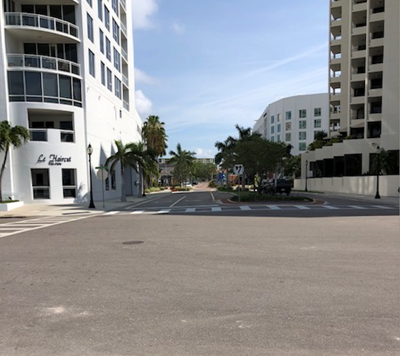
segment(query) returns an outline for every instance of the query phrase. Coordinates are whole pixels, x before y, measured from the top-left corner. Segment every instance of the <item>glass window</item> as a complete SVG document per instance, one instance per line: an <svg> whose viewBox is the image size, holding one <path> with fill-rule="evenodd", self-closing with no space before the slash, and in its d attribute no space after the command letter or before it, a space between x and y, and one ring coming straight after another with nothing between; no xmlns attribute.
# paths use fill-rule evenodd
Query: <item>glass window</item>
<svg viewBox="0 0 400 356"><path fill-rule="evenodd" d="M102 0L98 0L98 16L101 21L103 20L103 9Z"/></svg>
<svg viewBox="0 0 400 356"><path fill-rule="evenodd" d="M105 54L104 53L104 34L102 30L100 29L99 28L99 33L100 49L101 53Z"/></svg>
<svg viewBox="0 0 400 356"><path fill-rule="evenodd" d="M115 13L118 15L118 0L112 0L112 7Z"/></svg>
<svg viewBox="0 0 400 356"><path fill-rule="evenodd" d="M67 76L60 75L59 78L60 97L64 98L68 98L71 99L72 97L71 82L71 78Z"/></svg>
<svg viewBox="0 0 400 356"><path fill-rule="evenodd" d="M73 78L73 90L74 100L77 101L82 102L81 87L81 80L77 78Z"/></svg>
<svg viewBox="0 0 400 356"><path fill-rule="evenodd" d="M43 90L44 96L57 97L58 97L58 87L57 76L56 74L48 73L43 73Z"/></svg>
<svg viewBox="0 0 400 356"><path fill-rule="evenodd" d="M291 122L287 122L286 121L285 126L286 131L291 131Z"/></svg>
<svg viewBox="0 0 400 356"><path fill-rule="evenodd" d="M114 50L114 66L119 72L120 70L120 55L117 49L115 47Z"/></svg>
<svg viewBox="0 0 400 356"><path fill-rule="evenodd" d="M36 199L50 199L50 187L49 170L47 169L31 169L31 174L33 193L33 198Z"/></svg>
<svg viewBox="0 0 400 356"><path fill-rule="evenodd" d="M110 40L106 37L106 56L109 61L111 61L111 44Z"/></svg>
<svg viewBox="0 0 400 356"><path fill-rule="evenodd" d="M23 72L20 72L8 71L8 84L9 94L12 95L24 95L24 87Z"/></svg>
<svg viewBox="0 0 400 356"><path fill-rule="evenodd" d="M299 132L299 140L306 140L306 132L305 131L303 132Z"/></svg>
<svg viewBox="0 0 400 356"><path fill-rule="evenodd" d="M95 57L94 53L90 50L89 51L89 72L94 78L95 76Z"/></svg>
<svg viewBox="0 0 400 356"><path fill-rule="evenodd" d="M281 115L279 112L277 115L277 122L280 122L281 120Z"/></svg>
<svg viewBox="0 0 400 356"><path fill-rule="evenodd" d="M286 142L290 142L291 140L291 133L286 133L285 140Z"/></svg>
<svg viewBox="0 0 400 356"><path fill-rule="evenodd" d="M306 143L304 142L300 142L299 145L299 151L305 151L306 149Z"/></svg>
<svg viewBox="0 0 400 356"><path fill-rule="evenodd" d="M277 124L277 131L278 133L281 132L281 124Z"/></svg>
<svg viewBox="0 0 400 356"><path fill-rule="evenodd" d="M105 84L105 65L102 61L101 63L101 82L104 86Z"/></svg>
<svg viewBox="0 0 400 356"><path fill-rule="evenodd" d="M274 134L275 132L275 128L273 125L271 128L271 134Z"/></svg>
<svg viewBox="0 0 400 356"><path fill-rule="evenodd" d="M104 8L104 19L105 27L108 29L106 30L110 30L110 13L107 7L105 5Z"/></svg>
<svg viewBox="0 0 400 356"><path fill-rule="evenodd" d="M274 124L275 120L275 118L273 114L271 117L271 124Z"/></svg>
<svg viewBox="0 0 400 356"><path fill-rule="evenodd" d="M87 34L89 39L94 43L93 25L93 21L92 17L88 14L87 15Z"/></svg>
<svg viewBox="0 0 400 356"><path fill-rule="evenodd" d="M111 173L111 188L112 190L116 190L116 174L114 169Z"/></svg>
<svg viewBox="0 0 400 356"><path fill-rule="evenodd" d="M67 21L73 24L75 24L75 6L73 5L64 5L62 6L63 10L63 20Z"/></svg>
<svg viewBox="0 0 400 356"><path fill-rule="evenodd" d="M63 193L63 197L66 198L75 198L76 196L76 182L75 178L76 174L75 173L75 169L62 169L62 173Z"/></svg>
<svg viewBox="0 0 400 356"><path fill-rule="evenodd" d="M314 128L321 128L321 119L317 119L315 120L314 121Z"/></svg>
<svg viewBox="0 0 400 356"><path fill-rule="evenodd" d="M41 73L39 72L25 72L25 80L26 94L29 95L36 95L41 96L42 94L41 77Z"/></svg>
<svg viewBox="0 0 400 356"><path fill-rule="evenodd" d="M120 100L121 98L121 82L116 76L115 78L115 94Z"/></svg>
<svg viewBox="0 0 400 356"><path fill-rule="evenodd" d="M115 41L119 44L119 31L120 31L119 27L114 19L113 20L113 37Z"/></svg>
<svg viewBox="0 0 400 356"><path fill-rule="evenodd" d="M107 68L107 87L111 92L112 90L112 74L111 70Z"/></svg>
<svg viewBox="0 0 400 356"><path fill-rule="evenodd" d="M281 142L281 136L279 135L277 135L277 142Z"/></svg>
<svg viewBox="0 0 400 356"><path fill-rule="evenodd" d="M321 115L321 108L314 108L314 116L316 117L320 117Z"/></svg>
<svg viewBox="0 0 400 356"><path fill-rule="evenodd" d="M299 129L305 129L307 128L307 124L306 120L302 120L300 121L299 122Z"/></svg>
<svg viewBox="0 0 400 356"><path fill-rule="evenodd" d="M306 109L302 109L300 110L299 111L299 118L305 118L307 117L307 113Z"/></svg>
<svg viewBox="0 0 400 356"><path fill-rule="evenodd" d="M92 5L92 0L87 0L87 2L91 7Z"/></svg>
<svg viewBox="0 0 400 356"><path fill-rule="evenodd" d="M287 120L291 120L292 115L290 114L292 114L291 111L287 111L285 114L285 119Z"/></svg>

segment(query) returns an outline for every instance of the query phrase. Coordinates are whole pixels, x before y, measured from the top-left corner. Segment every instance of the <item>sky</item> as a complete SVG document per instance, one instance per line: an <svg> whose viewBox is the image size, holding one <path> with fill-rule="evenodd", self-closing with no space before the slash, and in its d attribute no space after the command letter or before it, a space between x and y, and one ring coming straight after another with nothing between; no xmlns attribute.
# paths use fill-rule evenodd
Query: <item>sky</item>
<svg viewBox="0 0 400 356"><path fill-rule="evenodd" d="M136 108L143 122L149 115L157 115L165 125L168 141L168 151L175 150L179 142L184 150L195 152L197 158L213 158L217 152L215 142L223 141L229 136L237 136L236 124L246 128L252 128L268 105L279 99L296 95L328 92L329 0L211 0L132 0L134 43Z"/></svg>

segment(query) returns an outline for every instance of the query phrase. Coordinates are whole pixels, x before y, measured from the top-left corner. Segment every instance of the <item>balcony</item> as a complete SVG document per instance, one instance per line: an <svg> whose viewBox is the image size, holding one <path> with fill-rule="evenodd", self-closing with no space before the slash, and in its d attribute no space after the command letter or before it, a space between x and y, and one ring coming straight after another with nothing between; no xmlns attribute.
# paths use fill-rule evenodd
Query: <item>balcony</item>
<svg viewBox="0 0 400 356"><path fill-rule="evenodd" d="M331 0L331 8L333 8L342 7L343 5L343 0Z"/></svg>
<svg viewBox="0 0 400 356"><path fill-rule="evenodd" d="M127 77L123 74L122 75L122 83L127 87L129 87L129 81Z"/></svg>
<svg viewBox="0 0 400 356"><path fill-rule="evenodd" d="M47 129L43 128L41 129L37 129L29 128L30 136L30 142L41 142L64 143L74 143L74 130L67 130Z"/></svg>
<svg viewBox="0 0 400 356"><path fill-rule="evenodd" d="M124 60L128 63L128 55L125 49L121 47L121 55Z"/></svg>
<svg viewBox="0 0 400 356"><path fill-rule="evenodd" d="M73 62L57 58L51 57L34 55L18 54L7 54L8 66L10 68L29 68L30 70L34 68L50 70L51 71L57 71L64 72L75 75L80 76L80 65Z"/></svg>
<svg viewBox="0 0 400 356"><path fill-rule="evenodd" d="M49 41L59 42L61 36L68 39L69 42L79 42L79 30L78 26L66 21L51 17L36 14L9 12L5 14L5 20L6 28L10 29L10 28L19 30L20 32L21 39L28 40L37 40L38 34L36 31L42 31L48 34L48 38L45 39Z"/></svg>

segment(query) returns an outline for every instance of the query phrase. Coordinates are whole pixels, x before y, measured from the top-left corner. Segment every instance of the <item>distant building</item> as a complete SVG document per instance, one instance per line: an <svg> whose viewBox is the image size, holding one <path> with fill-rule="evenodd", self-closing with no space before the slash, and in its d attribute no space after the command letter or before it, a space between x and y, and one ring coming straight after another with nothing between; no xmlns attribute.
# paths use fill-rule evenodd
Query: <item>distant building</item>
<svg viewBox="0 0 400 356"><path fill-rule="evenodd" d="M19 125L26 127L30 131L31 141L21 148L11 151L3 180L3 195L22 200L27 203L73 203L87 200L90 188L89 169L93 174L93 186L94 200L101 200L103 188L101 180L96 177L96 170L115 150L114 140L121 140L124 144L139 141L141 137L141 121L135 109L134 92L134 73L131 1L119 0L108 1L44 0L37 1L3 0L0 4L0 120L8 120L12 126ZM120 169L110 173L105 183L106 199L120 196ZM125 188L128 195L139 194L138 177L133 169L127 169L125 177ZM87 148L90 143L93 149L89 168Z"/></svg>
<svg viewBox="0 0 400 356"><path fill-rule="evenodd" d="M293 146L291 153L293 155L297 155L305 152L309 144L314 141L316 132L323 131L328 132L329 128L329 111L328 94L320 94L302 95L284 98L268 105L253 127L253 132L258 132L265 138L273 142L284 142Z"/></svg>

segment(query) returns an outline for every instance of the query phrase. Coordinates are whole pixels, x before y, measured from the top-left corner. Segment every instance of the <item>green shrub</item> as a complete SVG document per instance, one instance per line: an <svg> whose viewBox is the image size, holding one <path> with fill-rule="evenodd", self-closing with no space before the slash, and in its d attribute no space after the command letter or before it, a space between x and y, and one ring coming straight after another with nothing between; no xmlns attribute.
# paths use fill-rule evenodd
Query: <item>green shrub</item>
<svg viewBox="0 0 400 356"><path fill-rule="evenodd" d="M250 202L279 201L306 201L308 202L313 200L307 197L296 196L276 195L271 195L263 194L261 195L257 193L249 192L241 192L240 195L240 201L243 202ZM234 201L239 201L239 195L235 195L235 196L230 199Z"/></svg>
<svg viewBox="0 0 400 356"><path fill-rule="evenodd" d="M209 182L208 187L211 188L217 188L217 185L215 181L213 180Z"/></svg>

